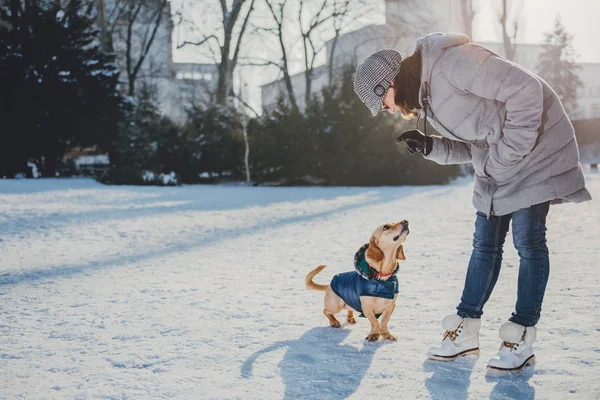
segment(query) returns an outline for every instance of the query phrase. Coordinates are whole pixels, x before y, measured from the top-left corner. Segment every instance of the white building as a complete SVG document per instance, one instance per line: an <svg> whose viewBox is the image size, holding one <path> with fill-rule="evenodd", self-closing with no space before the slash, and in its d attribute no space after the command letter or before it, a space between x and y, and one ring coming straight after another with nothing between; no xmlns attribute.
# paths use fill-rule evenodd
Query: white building
<svg viewBox="0 0 600 400"><path fill-rule="evenodd" d="M462 31L464 26L460 12L460 0L385 0L385 23L380 25L370 25L338 37L333 60L327 60L325 64L313 70L313 80L311 93L318 93L329 82L328 65L329 61L333 63L332 68L337 71L346 64L357 64L374 51L384 48L395 48L404 55L410 55L414 50L415 40L426 33L434 31ZM278 80L261 86L262 104L263 108L270 109L275 105L278 97L285 92L285 85L283 80ZM303 72L291 77L294 93L300 109L304 110L305 77ZM327 54L330 54L334 42L331 40L326 43Z"/></svg>
<svg viewBox="0 0 600 400"><path fill-rule="evenodd" d="M161 14L161 19L153 42L141 67L136 80L136 90L145 83L156 89L156 97L161 113L178 123L183 123L186 117L185 110L191 103L198 104L207 104L210 100L210 94L216 89L217 81L217 66L213 64L173 63L173 45L172 40L174 25L169 1ZM128 90L128 84L126 46L128 23L124 16L116 22L112 37L114 49L117 55L117 61L121 71L120 79L123 83L122 89L125 94ZM132 61L137 62L142 52L142 47L147 41L148 36L154 26L152 11L146 16L139 16L133 26L132 45ZM96 0L100 10L103 2L106 15L109 21L113 5L124 3L117 3L113 0ZM149 9L152 4L158 4L160 0L151 0L145 3Z"/></svg>
<svg viewBox="0 0 600 400"><path fill-rule="evenodd" d="M338 37L333 61L328 59L325 64L315 69L311 92L316 95L329 82L328 73L329 63L333 63L333 69L337 70L345 64L357 64L373 52L383 48L394 48L404 55L409 55L413 53L416 39L430 32L465 32L461 10L461 0L424 0L414 3L410 0L386 0L386 22L381 25L370 25ZM578 100L579 108L572 119L580 119L600 117L600 64L586 63L577 63L580 67L579 76L584 86L580 91ZM535 72L538 56L542 49L540 44L518 44L514 61ZM282 93L286 93L285 82L281 79L261 86L262 107L267 110L272 108ZM300 109L304 110L305 77L304 71L291 77L294 93ZM504 50L502 43L483 42L478 43L503 56ZM329 54L334 41L326 42L327 54ZM420 5L420 9L413 6L408 6L407 2Z"/></svg>

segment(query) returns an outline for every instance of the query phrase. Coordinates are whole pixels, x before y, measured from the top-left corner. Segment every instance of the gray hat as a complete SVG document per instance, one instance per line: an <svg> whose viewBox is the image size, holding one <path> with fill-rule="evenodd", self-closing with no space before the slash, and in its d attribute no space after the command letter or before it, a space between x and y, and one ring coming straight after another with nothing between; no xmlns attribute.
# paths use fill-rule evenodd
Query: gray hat
<svg viewBox="0 0 600 400"><path fill-rule="evenodd" d="M376 52L364 59L357 69L354 80L354 91L365 105L369 108L373 116L383 109L383 100L392 80L396 77L399 72L402 59L401 53L393 49L384 49Z"/></svg>

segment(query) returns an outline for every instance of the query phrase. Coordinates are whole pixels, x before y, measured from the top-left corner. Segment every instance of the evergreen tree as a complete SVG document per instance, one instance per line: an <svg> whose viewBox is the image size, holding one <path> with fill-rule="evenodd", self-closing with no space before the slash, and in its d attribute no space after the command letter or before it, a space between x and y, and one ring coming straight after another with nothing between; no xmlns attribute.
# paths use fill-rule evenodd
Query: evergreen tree
<svg viewBox="0 0 600 400"><path fill-rule="evenodd" d="M207 174L211 177L227 177L231 179L241 179L244 175L244 154L245 150L242 129L241 118L235 109L215 105L206 109L193 106L188 112L188 119L184 129L185 141L188 147L188 156L190 160L190 171L192 175L188 176L188 181L192 179L198 180L199 174Z"/></svg>
<svg viewBox="0 0 600 400"><path fill-rule="evenodd" d="M577 90L583 86L578 74L579 67L575 61L577 56L572 45L572 36L566 30L557 16L555 23L554 31L545 34L545 40L542 46L542 51L539 56L537 67L538 73L557 93L568 113L576 113L577 109Z"/></svg>
<svg viewBox="0 0 600 400"><path fill-rule="evenodd" d="M45 176L53 176L65 151L75 145L87 146L96 144L102 150L109 150L115 138L122 99L118 92L118 72L114 56L100 51L97 39L98 32L93 28L94 8L91 2L85 3L81 0L62 2L43 0L32 1L6 0L0 7L0 19L5 22L0 28L0 117L2 123L2 136L0 146L0 176L11 176L26 169L27 160L35 161Z"/></svg>
<svg viewBox="0 0 600 400"><path fill-rule="evenodd" d="M185 173L189 158L185 151L186 146L181 135L181 129L168 118L161 115L158 109L155 97L156 89L146 84L142 84L138 90L136 95L128 105L118 126L118 132L114 145L114 150L111 159L111 168L101 178L102 182L110 184L163 184L159 178L161 174L166 175L174 172L178 177Z"/></svg>
<svg viewBox="0 0 600 400"><path fill-rule="evenodd" d="M310 102L305 114L296 113L282 100L274 110L250 122L248 129L253 151L251 160L254 179L258 182L294 185L300 184L351 185L373 186L378 185L429 184L444 183L459 174L458 166L441 166L418 155L410 155L405 152L403 145L395 145L395 138L402 131L413 127L414 122L383 115L373 118L368 110L355 94L353 88L354 66L347 66L333 87L326 88Z"/></svg>

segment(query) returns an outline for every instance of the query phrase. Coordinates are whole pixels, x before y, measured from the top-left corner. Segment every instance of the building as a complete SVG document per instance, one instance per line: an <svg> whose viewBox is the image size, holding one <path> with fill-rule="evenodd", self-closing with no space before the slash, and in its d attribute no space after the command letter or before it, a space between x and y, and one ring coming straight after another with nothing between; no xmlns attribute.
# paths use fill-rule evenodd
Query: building
<svg viewBox="0 0 600 400"><path fill-rule="evenodd" d="M186 110L192 104L204 106L210 104L213 100L213 94L216 91L218 79L218 66L214 64L186 63L173 63L175 74L170 83L169 95L171 96L169 103L171 107L167 113L175 122L185 122Z"/></svg>
<svg viewBox="0 0 600 400"><path fill-rule="evenodd" d="M185 110L192 104L203 104L210 101L210 93L214 92L217 84L217 65L211 64L177 63L173 62L173 45L172 41L174 26L171 13L170 2L166 1L154 39L140 68L135 84L136 88L146 84L155 89L156 98L161 113L178 123L184 123L186 115ZM111 21L111 16L118 15L114 7L123 7L127 4L116 0L96 0L99 12L98 23L102 31L102 23L110 27L112 43L111 44L117 56L117 61L121 72L120 77L123 82L122 91L128 93L129 86L127 70L127 36L129 25L125 12ZM131 55L131 61L135 63L143 52L145 44L155 25L155 13L151 6L161 4L161 0L144 1L144 9L147 15L140 14L132 26Z"/></svg>
<svg viewBox="0 0 600 400"><path fill-rule="evenodd" d="M385 48L395 48L403 54L413 54L415 40L426 33L434 31L462 31L464 26L462 17L460 13L460 0L421 0L417 2L410 0L385 0L385 23L380 25L374 24L339 36L335 44L334 60L327 60L325 65L313 69L313 81L311 90L313 94L318 93L330 81L328 72L331 62L331 68L335 71L348 64L356 64L378 49ZM262 105L263 109L272 109L281 93L285 93L285 85L282 79L261 86ZM303 72L291 76L292 84L299 108L304 111L305 76ZM326 44L327 54L331 54L331 49L334 44L334 40L328 40Z"/></svg>
<svg viewBox="0 0 600 400"><path fill-rule="evenodd" d="M319 93L322 88L329 83L328 68L338 69L345 64L357 64L373 52L383 48L395 48L405 56L413 53L416 39L430 32L465 32L465 26L461 12L461 0L422 0L416 3L409 0L386 0L385 24L379 25L370 25L338 37L334 59L313 70L314 78L311 90L313 94ZM579 92L579 108L571 119L597 118L600 114L600 64L590 63L578 63L580 68L579 75L584 85ZM535 72L538 56L542 49L541 44L518 44L514 61ZM272 109L281 93L287 92L284 83L281 79L261 86L262 104L263 109ZM299 108L304 111L305 76L303 72L290 77ZM502 43L482 42L478 44L486 47L504 57L504 48ZM332 39L326 43L327 54L331 54ZM421 8L415 7L417 3Z"/></svg>

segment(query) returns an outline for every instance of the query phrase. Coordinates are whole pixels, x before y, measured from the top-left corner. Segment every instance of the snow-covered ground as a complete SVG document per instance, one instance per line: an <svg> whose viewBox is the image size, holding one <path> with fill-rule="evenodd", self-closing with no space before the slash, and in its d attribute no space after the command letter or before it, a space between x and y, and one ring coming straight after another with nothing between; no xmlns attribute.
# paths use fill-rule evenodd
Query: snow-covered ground
<svg viewBox="0 0 600 400"><path fill-rule="evenodd" d="M143 399L158 398L203 399L213 398L270 399L396 398L475 399L489 398L600 399L600 206L600 174L587 170L588 186L596 200L580 205L562 205L551 208L548 231L551 254L551 272L536 344L537 363L519 374L488 375L485 365L500 345L496 329L509 317L515 303L518 262L510 237L507 241L504 269L484 315L480 356L443 364L425 360L426 350L441 338L440 318L453 311L459 299L470 251L475 210L471 207L471 179L460 180L448 186L364 188L264 188L231 186L139 187L109 187L87 180L38 180L0 181L0 398L55 399ZM406 261L401 264L399 304L390 321L390 330L399 337L399 342L364 343L369 323L362 318L357 325L330 329L322 312L322 293L304 289L304 276L321 262L329 265L315 280L324 284L337 272L351 270L354 252L367 241L373 229L382 222L409 219L412 231L405 245Z"/></svg>

